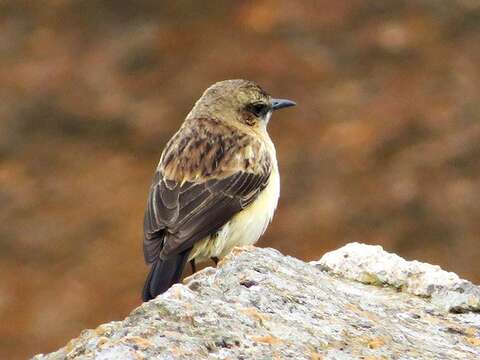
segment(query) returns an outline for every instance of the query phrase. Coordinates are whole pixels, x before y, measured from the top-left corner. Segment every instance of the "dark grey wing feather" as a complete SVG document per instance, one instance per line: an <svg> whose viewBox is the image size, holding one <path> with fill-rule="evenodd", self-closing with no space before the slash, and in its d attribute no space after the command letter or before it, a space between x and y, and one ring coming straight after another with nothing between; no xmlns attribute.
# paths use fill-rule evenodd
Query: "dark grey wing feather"
<svg viewBox="0 0 480 360"><path fill-rule="evenodd" d="M144 223L144 253L146 262L151 263L160 258L165 259L190 248L198 241L216 232L236 214L255 199L268 183L269 173L258 174L239 172L222 179L212 179L201 183L187 182L181 185L165 179L158 172L150 189Z"/></svg>

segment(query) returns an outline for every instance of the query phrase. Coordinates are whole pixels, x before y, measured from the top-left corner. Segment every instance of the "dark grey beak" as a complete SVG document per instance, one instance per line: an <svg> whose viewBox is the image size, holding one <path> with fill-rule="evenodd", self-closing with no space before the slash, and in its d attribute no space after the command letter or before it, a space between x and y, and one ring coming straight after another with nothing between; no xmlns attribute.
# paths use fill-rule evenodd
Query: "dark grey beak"
<svg viewBox="0 0 480 360"><path fill-rule="evenodd" d="M295 106L296 104L295 102L287 99L272 99L271 101L273 111L288 107Z"/></svg>

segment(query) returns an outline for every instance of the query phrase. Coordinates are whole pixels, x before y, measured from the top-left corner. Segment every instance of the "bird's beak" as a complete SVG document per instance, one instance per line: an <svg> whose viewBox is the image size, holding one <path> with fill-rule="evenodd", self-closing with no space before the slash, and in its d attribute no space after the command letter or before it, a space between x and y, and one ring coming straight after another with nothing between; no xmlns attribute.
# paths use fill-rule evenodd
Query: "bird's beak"
<svg viewBox="0 0 480 360"><path fill-rule="evenodd" d="M272 99L271 101L273 111L288 107L295 106L296 104L295 102L287 99Z"/></svg>

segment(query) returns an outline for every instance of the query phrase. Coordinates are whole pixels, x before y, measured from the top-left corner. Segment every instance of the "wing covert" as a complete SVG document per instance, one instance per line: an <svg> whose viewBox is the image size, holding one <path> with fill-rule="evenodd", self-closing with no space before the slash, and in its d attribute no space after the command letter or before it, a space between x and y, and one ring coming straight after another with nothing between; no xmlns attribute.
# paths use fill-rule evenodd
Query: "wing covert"
<svg viewBox="0 0 480 360"><path fill-rule="evenodd" d="M159 170L157 171L148 198L144 221L144 255L147 263L153 263L158 257L165 258L190 248L198 241L216 232L237 213L250 204L267 185L270 173L268 172L258 174L242 171L221 179L211 179L201 182L189 182L181 183L165 179Z"/></svg>

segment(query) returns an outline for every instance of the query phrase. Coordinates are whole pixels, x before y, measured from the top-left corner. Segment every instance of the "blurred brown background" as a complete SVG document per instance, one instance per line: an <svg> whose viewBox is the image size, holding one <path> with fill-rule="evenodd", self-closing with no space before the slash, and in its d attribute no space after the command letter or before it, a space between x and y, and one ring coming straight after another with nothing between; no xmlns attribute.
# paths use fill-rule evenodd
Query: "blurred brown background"
<svg viewBox="0 0 480 360"><path fill-rule="evenodd" d="M269 127L277 148L282 176L282 196L275 219L259 245L274 247L286 253L309 261L352 240L380 245L405 257L435 263L479 284L480 183L480 3L476 1L325 0L319 1L162 1L27 0L0 2L0 359L14 359L54 350L85 329L127 315L139 302L140 291L147 270L141 254L141 225L148 187L161 150L203 90L215 81L231 78L255 79L274 96L296 99L299 106L275 115Z"/></svg>

